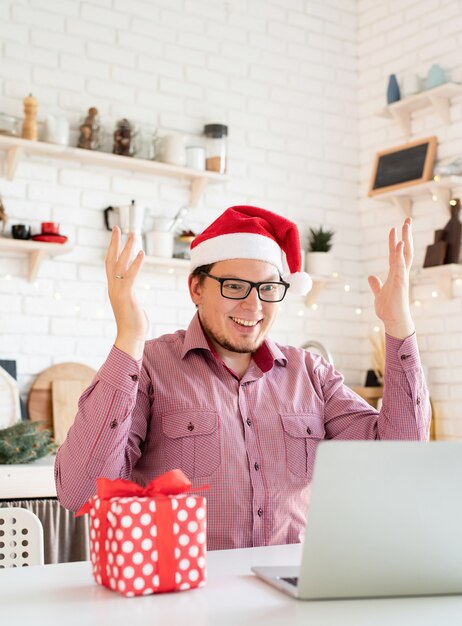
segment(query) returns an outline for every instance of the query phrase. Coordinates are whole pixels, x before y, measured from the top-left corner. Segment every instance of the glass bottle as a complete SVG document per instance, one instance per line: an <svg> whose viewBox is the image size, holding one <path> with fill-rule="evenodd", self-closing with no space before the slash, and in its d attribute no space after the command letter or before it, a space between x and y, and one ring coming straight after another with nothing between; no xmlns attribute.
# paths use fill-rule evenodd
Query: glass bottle
<svg viewBox="0 0 462 626"><path fill-rule="evenodd" d="M228 126L221 124L208 124L204 126L204 133L206 140L206 170L216 172L221 174L225 174L227 170L227 144Z"/></svg>

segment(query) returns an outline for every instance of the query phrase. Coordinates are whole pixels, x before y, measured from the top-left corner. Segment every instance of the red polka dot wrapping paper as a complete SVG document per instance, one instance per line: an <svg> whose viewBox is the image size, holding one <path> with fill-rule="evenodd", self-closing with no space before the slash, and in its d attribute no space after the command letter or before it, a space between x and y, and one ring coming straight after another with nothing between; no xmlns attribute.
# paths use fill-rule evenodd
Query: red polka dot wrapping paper
<svg viewBox="0 0 462 626"><path fill-rule="evenodd" d="M187 494L170 496L162 495L158 497L114 497L105 501L95 496L90 501L90 548L94 579L99 583L126 596L146 595L166 591L181 591L203 586L206 579L206 502L205 497Z"/></svg>

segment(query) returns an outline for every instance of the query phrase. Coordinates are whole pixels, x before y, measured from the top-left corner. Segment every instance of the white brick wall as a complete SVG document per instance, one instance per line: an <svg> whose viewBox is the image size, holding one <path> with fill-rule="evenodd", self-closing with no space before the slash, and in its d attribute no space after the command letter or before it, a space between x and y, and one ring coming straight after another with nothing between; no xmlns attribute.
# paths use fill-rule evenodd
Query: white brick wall
<svg viewBox="0 0 462 626"><path fill-rule="evenodd" d="M371 172L371 159L376 151L408 141L397 125L386 119L374 116L374 112L386 104L386 91L389 73L395 73L401 86L404 78L415 73L425 77L432 63L439 63L456 83L461 78L460 52L456 34L462 29L462 5L456 0L445 2L437 0L374 3L367 0L359 0L358 7L359 88L360 92L359 115L361 145L360 158L360 203L362 240L369 243L361 248L365 271L376 271L382 261L377 244L382 240L386 230L404 218L393 206L365 198ZM452 300L446 300L441 294L435 301L431 294L439 285L417 285L413 290L413 297L421 301L421 307L413 307L422 359L428 373L427 377L435 411L437 434L443 438L460 438L462 434L462 416L460 410L460 393L462 377L462 344L461 321L462 303L460 293ZM460 98L453 101L450 126L445 126L437 115L423 112L412 118L412 139L435 134L438 138L438 159L460 158L462 147L462 111ZM433 231L444 226L449 218L449 212L437 207L428 196L415 202L412 209L415 238L415 267L422 267L426 246L433 242ZM454 189L454 197L460 195L462 189Z"/></svg>
<svg viewBox="0 0 462 626"><path fill-rule="evenodd" d="M204 123L215 121L229 124L229 183L207 188L197 209L188 216L191 227L201 229L230 204L251 202L296 219L305 242L308 227L322 224L336 231L334 250L341 279L320 294L317 311L305 307L301 298L287 298L273 334L275 339L300 345L310 339L324 340L351 384L362 384L368 364L367 332L374 320L363 261L382 271L386 264L386 230L393 212L378 217L383 227L377 232L362 202L358 213L358 181L363 191L369 156L377 147L373 139L394 131L382 131L384 122L371 122L372 106L380 101L386 76L409 48L406 58L426 67L425 45L436 45L439 37L419 38L419 30L408 31L409 14L428 16L421 3L407 3L398 26L414 40L411 48L393 40L391 61L385 44L398 28L392 18L377 32L381 22L397 13L369 2L310 0L235 0L221 4L212 0L46 0L3 0L0 4L0 53L3 59L0 80L1 111L22 117L22 98L31 91L38 98L40 122L50 113L63 112L72 124L74 140L80 120L90 105L98 106L109 140L116 120L125 115L138 124L200 134ZM56 219L75 246L71 253L44 261L35 286L26 282L26 259L12 255L0 259L0 357L17 359L23 395L35 375L46 366L66 360L81 361L98 368L109 349L115 333L104 282L103 259L109 235L103 225L102 208L128 202L132 197L156 214L172 215L189 197L186 183L79 165L66 160L26 157L20 164L14 182L0 178L0 190L12 222L27 221L37 233L41 221ZM140 281L140 296L150 315L152 336L186 326L194 311L187 294L186 274L171 276L146 266ZM437 23L436 31L454 22L454 13L445 8L445 20ZM452 52L447 50L442 61L449 62ZM361 257L361 249L370 251L370 258ZM359 113L365 140L359 135ZM346 282L352 287L348 294L342 288ZM363 246L371 234L371 247ZM371 75L366 84L360 77ZM359 232L360 217L365 231ZM362 316L354 311L361 305Z"/></svg>

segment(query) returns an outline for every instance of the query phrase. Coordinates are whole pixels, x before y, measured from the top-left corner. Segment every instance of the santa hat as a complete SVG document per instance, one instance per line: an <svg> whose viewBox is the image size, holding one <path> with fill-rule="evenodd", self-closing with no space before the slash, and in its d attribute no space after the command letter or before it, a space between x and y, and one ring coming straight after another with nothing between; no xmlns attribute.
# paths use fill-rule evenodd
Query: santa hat
<svg viewBox="0 0 462 626"><path fill-rule="evenodd" d="M254 259L268 262L277 268L283 280L290 284L291 292L297 295L304 295L311 289L312 281L308 274L301 271L301 254L299 233L296 225L288 219L264 209L252 206L234 206L227 209L191 243L191 271L201 266L232 259ZM284 259L284 254L290 273L284 272Z"/></svg>

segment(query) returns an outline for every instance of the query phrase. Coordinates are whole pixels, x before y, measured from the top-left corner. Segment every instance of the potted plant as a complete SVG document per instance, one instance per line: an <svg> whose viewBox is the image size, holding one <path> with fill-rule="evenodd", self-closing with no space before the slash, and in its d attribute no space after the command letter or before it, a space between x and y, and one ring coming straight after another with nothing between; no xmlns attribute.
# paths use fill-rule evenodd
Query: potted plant
<svg viewBox="0 0 462 626"><path fill-rule="evenodd" d="M308 251L306 257L306 271L310 274L324 276L330 276L332 273L333 258L330 252L332 245L332 240L334 233L332 230L324 230L322 226L316 229L310 228L308 239Z"/></svg>

